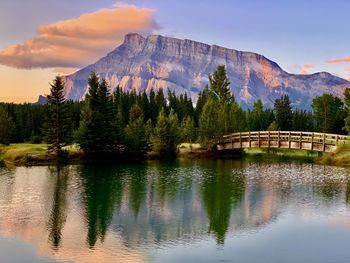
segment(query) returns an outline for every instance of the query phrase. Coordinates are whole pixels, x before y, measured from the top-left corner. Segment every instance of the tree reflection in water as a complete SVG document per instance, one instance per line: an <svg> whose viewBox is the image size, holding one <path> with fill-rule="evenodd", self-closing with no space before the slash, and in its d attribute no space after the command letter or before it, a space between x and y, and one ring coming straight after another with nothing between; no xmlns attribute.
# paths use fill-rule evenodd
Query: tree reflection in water
<svg viewBox="0 0 350 263"><path fill-rule="evenodd" d="M203 201L209 221L209 232L214 232L218 244L224 244L225 236L229 228L231 213L232 209L241 203L245 190L245 179L242 175L232 172L232 170L227 170L213 169L209 172L204 174L201 189Z"/></svg>
<svg viewBox="0 0 350 263"><path fill-rule="evenodd" d="M48 223L49 236L49 240L51 244L53 249L58 249L60 246L62 235L62 230L64 225L66 221L67 213L67 207L68 203L66 198L67 190L67 182L69 174L69 170L68 167L54 166L49 168L50 177L56 178L55 187L54 186L53 196L52 207Z"/></svg>
<svg viewBox="0 0 350 263"><path fill-rule="evenodd" d="M81 176L82 176L84 188L83 195L83 199L85 207L86 219L88 226L87 242L90 247L94 246L98 238L103 242L108 228L111 222L115 209L120 210L123 187L120 170L114 166L107 166L97 165L95 166L82 166Z"/></svg>

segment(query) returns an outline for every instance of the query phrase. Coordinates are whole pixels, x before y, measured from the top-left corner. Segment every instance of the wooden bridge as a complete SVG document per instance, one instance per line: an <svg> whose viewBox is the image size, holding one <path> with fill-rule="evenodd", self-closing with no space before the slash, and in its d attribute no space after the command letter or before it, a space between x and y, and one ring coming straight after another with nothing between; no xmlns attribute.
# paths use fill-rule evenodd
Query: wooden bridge
<svg viewBox="0 0 350 263"><path fill-rule="evenodd" d="M338 144L346 143L348 136L342 135L322 133L310 132L286 131L255 131L253 132L239 132L223 136L222 140L218 144L218 150L225 150L249 148L272 148L295 149L316 151L325 152L331 152L335 150Z"/></svg>

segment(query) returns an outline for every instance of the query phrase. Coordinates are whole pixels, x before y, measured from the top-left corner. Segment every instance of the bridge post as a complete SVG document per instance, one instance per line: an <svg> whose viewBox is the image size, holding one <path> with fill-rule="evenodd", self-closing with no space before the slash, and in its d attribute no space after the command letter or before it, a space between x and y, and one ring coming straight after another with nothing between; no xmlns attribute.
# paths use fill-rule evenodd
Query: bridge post
<svg viewBox="0 0 350 263"><path fill-rule="evenodd" d="M338 141L339 136L337 134L336 136L335 147L336 145L337 147Z"/></svg>
<svg viewBox="0 0 350 263"><path fill-rule="evenodd" d="M231 139L231 149L233 149L233 135L232 133L230 137Z"/></svg>
<svg viewBox="0 0 350 263"><path fill-rule="evenodd" d="M239 133L240 137L240 148L242 148L242 132Z"/></svg>
<svg viewBox="0 0 350 263"><path fill-rule="evenodd" d="M251 132L249 130L249 148L251 148Z"/></svg>
<svg viewBox="0 0 350 263"><path fill-rule="evenodd" d="M311 146L311 150L315 149L314 148L314 132L312 132Z"/></svg>
<svg viewBox="0 0 350 263"><path fill-rule="evenodd" d="M289 130L288 137L288 146L290 150L291 147L291 133Z"/></svg>
<svg viewBox="0 0 350 263"><path fill-rule="evenodd" d="M323 152L325 152L325 143L326 139L326 135L324 132L323 137Z"/></svg>
<svg viewBox="0 0 350 263"><path fill-rule="evenodd" d="M302 149L302 132L300 132L299 143L299 149Z"/></svg>
<svg viewBox="0 0 350 263"><path fill-rule="evenodd" d="M268 131L268 148L270 148L270 131Z"/></svg>
<svg viewBox="0 0 350 263"><path fill-rule="evenodd" d="M258 146L260 149L260 131L258 131Z"/></svg>
<svg viewBox="0 0 350 263"><path fill-rule="evenodd" d="M278 131L278 148L280 148L280 131Z"/></svg>

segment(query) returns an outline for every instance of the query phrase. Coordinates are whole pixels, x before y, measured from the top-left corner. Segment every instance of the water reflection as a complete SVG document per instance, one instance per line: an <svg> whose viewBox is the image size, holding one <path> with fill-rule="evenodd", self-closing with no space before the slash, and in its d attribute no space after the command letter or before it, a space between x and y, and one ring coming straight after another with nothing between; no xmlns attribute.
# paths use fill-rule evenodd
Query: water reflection
<svg viewBox="0 0 350 263"><path fill-rule="evenodd" d="M209 221L209 232L214 232L218 243L223 244L225 239L225 235L229 227L232 208L234 208L242 204L242 201L245 190L245 179L242 175L230 172L218 172L213 170L209 173L204 174L201 186L201 193L203 201Z"/></svg>
<svg viewBox="0 0 350 263"><path fill-rule="evenodd" d="M48 223L49 237L53 249L57 249L59 248L62 236L62 229L66 221L67 213L67 206L68 204L66 196L68 183L67 181L69 175L67 167L55 166L57 167L49 167L49 176L56 179L55 186L53 191L52 206L51 211Z"/></svg>
<svg viewBox="0 0 350 263"><path fill-rule="evenodd" d="M121 179L117 169L107 166L88 166L90 167L81 166L81 174L83 182L83 188L82 197L85 209L86 222L88 226L87 241L89 247L94 247L98 238L103 243L114 212L118 212L120 208L123 188Z"/></svg>
<svg viewBox="0 0 350 263"><path fill-rule="evenodd" d="M61 261L82 262L148 262L157 260L157 254L182 244L189 246L211 240L225 252L228 240L241 240L240 235L256 235L267 228L277 227L282 219L305 221L312 220L326 229L335 224L342 227L349 225L350 181L347 169L299 163L278 163L223 161L179 161L172 163L150 162L144 165L104 166L81 166L18 168L12 171L0 170L0 238L17 238L35 246L38 262L45 256ZM323 216L327 217L323 222L316 221ZM2 249L0 241L0 253L9 253ZM235 255L229 255L233 260Z"/></svg>

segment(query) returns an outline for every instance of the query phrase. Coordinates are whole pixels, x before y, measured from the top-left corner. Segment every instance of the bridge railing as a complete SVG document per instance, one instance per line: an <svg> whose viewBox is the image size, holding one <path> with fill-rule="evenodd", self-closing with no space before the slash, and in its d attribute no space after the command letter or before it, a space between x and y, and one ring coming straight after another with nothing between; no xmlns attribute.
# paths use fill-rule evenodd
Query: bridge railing
<svg viewBox="0 0 350 263"><path fill-rule="evenodd" d="M254 131L252 132L238 132L223 136L223 140L222 143L227 143L257 141L282 141L297 142L301 143L305 142L314 143L319 143L323 144L336 146L340 143L344 143L348 140L348 136L344 135L333 134L312 132L292 131Z"/></svg>

